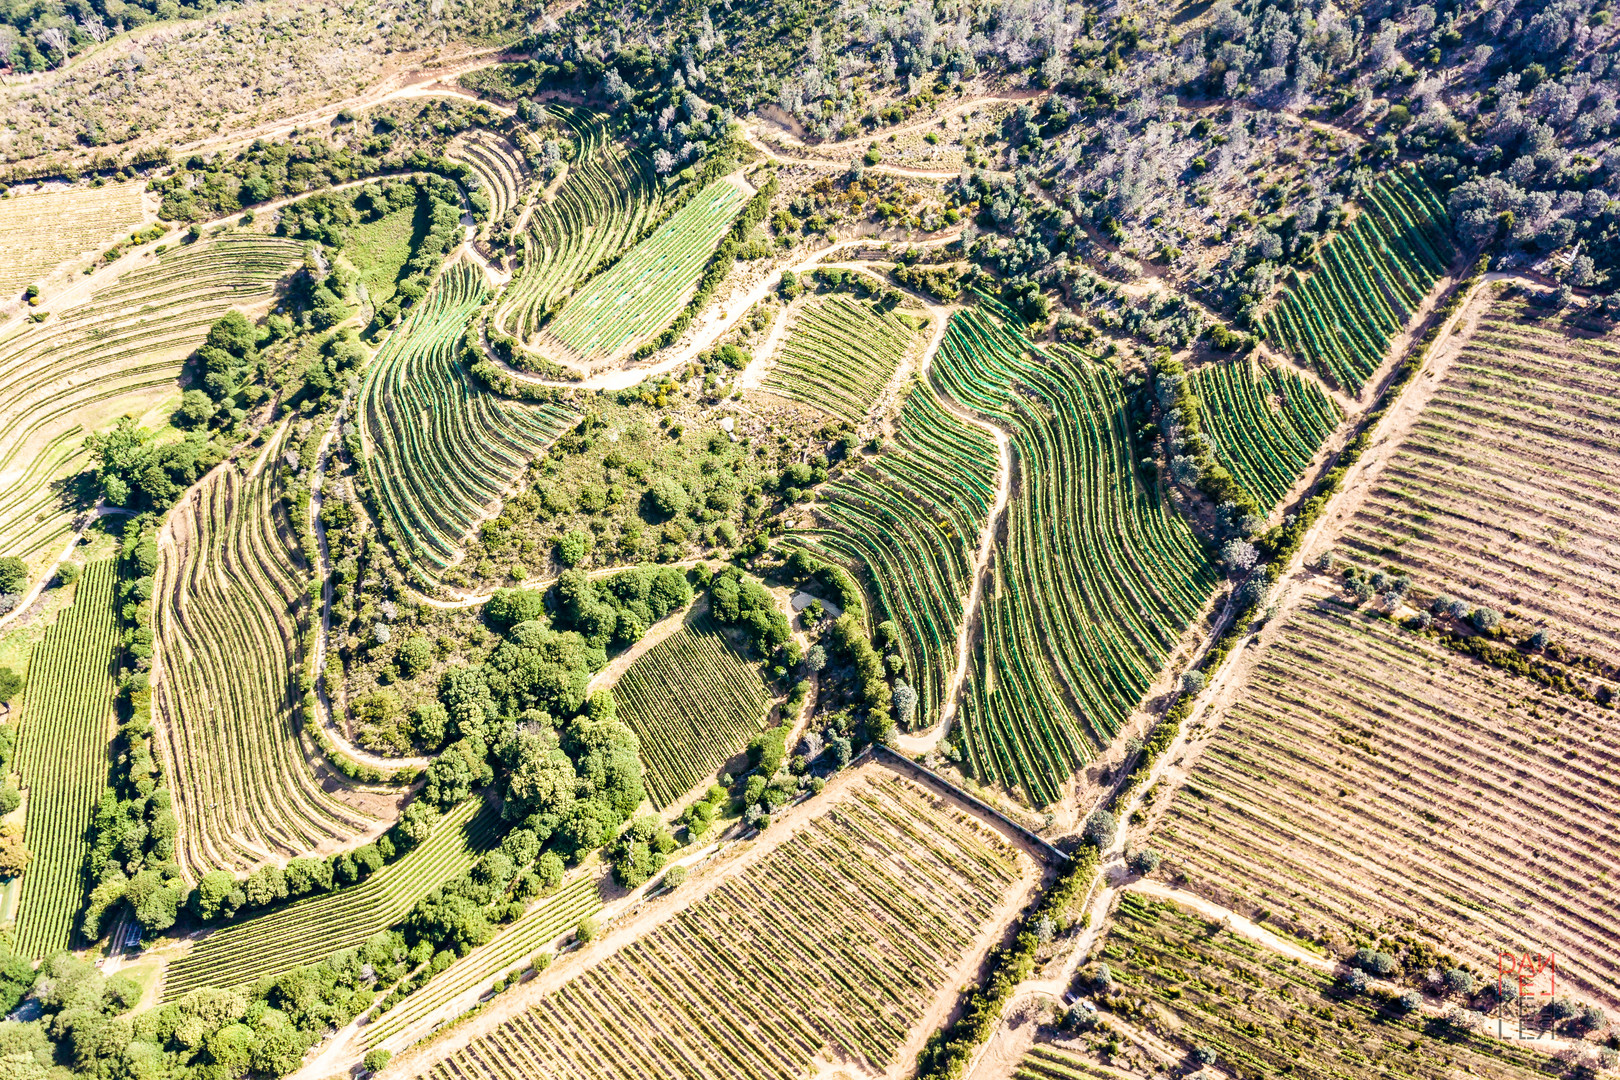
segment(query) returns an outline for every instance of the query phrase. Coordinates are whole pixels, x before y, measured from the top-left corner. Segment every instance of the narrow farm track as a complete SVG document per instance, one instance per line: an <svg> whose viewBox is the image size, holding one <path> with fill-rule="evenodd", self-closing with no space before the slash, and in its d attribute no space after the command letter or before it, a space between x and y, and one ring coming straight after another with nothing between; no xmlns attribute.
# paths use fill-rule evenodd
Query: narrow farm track
<svg viewBox="0 0 1620 1080"><path fill-rule="evenodd" d="M62 565L70 560L72 554L83 541L86 534L96 521L105 516L133 516L134 512L121 507L107 507L103 500L99 500L78 526L58 557L44 569L38 579L20 599L11 611L0 617L0 630L27 615L31 607L40 597Z"/></svg>

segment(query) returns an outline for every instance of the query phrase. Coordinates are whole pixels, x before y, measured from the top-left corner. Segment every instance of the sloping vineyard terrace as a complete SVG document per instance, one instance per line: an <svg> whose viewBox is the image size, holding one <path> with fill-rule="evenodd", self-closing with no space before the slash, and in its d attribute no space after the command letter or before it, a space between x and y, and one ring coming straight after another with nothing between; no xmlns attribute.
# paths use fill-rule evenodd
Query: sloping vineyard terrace
<svg viewBox="0 0 1620 1080"><path fill-rule="evenodd" d="M928 726L939 717L956 664L958 634L971 588L975 554L996 498L1001 471L995 442L986 431L946 411L930 383L918 383L908 391L891 446L823 487L817 501L818 526L787 533L785 545L803 548L854 570L873 605L875 617L899 625L907 678L918 694L917 725Z"/></svg>
<svg viewBox="0 0 1620 1080"><path fill-rule="evenodd" d="M41 325L19 320L0 335L0 550L28 557L58 546L70 527L70 512L56 486L88 464L82 445L85 434L105 426L123 412L139 416L177 393L175 381L187 356L203 341L211 325L229 308L255 306L271 299L275 283L303 256L301 243L253 234L228 234L171 250L98 291L89 302L61 311Z"/></svg>
<svg viewBox="0 0 1620 1080"><path fill-rule="evenodd" d="M810 299L797 315L764 382L765 391L810 405L834 416L858 424L863 422L883 389L917 339L917 331L899 315L868 301L833 294Z"/></svg>
<svg viewBox="0 0 1620 1080"><path fill-rule="evenodd" d="M171 513L153 598L160 659L154 704L180 819L177 859L192 879L212 869L243 870L273 859L307 853L365 831L370 820L326 791L316 776L294 715L303 639L310 615L304 583L308 573L296 546L296 532L280 499L283 443L269 444L251 473L229 463L214 470Z"/></svg>
<svg viewBox="0 0 1620 1080"><path fill-rule="evenodd" d="M1316 384L1294 372L1268 367L1246 360L1211 363L1193 373L1193 391L1199 398L1218 459L1265 512L1274 509L1294 486L1323 443L1344 418L1340 408Z"/></svg>
<svg viewBox="0 0 1620 1080"><path fill-rule="evenodd" d="M771 698L755 666L747 664L728 644L712 620L701 616L635 660L613 687L620 717L639 737L649 794L656 806L667 806L744 747L750 737L760 730Z"/></svg>
<svg viewBox="0 0 1620 1080"><path fill-rule="evenodd" d="M1359 211L1348 227L1335 234L1318 252L1316 268L1300 283L1286 291L1262 324L1269 338L1314 368L1322 377L1354 394L1382 363L1389 344L1404 328L1455 257L1450 220L1438 197L1419 176L1403 168L1393 171L1361 192Z"/></svg>
<svg viewBox="0 0 1620 1080"><path fill-rule="evenodd" d="M519 402L497 395L476 382L456 357L469 318L486 295L477 269L459 262L446 269L411 316L387 340L365 373L359 401L367 450L366 470L383 526L407 565L432 582L459 559L463 543L490 507L509 492L531 460L573 421L576 415L559 404Z"/></svg>
<svg viewBox="0 0 1620 1080"><path fill-rule="evenodd" d="M983 605L984 632L970 660L960 725L951 730L966 767L985 780L1020 789L1034 805L1050 805L1069 776L1114 737L1153 681L1168 654L1214 591L1216 576L1199 542L1184 521L1137 480L1122 390L1115 372L1072 348L1038 350L1015 329L977 310L957 313L930 370L944 394L1010 432L1018 480Z"/></svg>
<svg viewBox="0 0 1620 1080"><path fill-rule="evenodd" d="M1279 629L1174 797L1153 836L1172 871L1186 874L1195 888L1245 913L1264 907L1273 923L1308 936L1365 927L1386 935L1415 934L1445 952L1493 967L1496 948L1555 949L1559 978L1613 999L1620 995L1620 961L1608 944L1620 936L1620 820L1616 817L1620 727L1612 711L1544 690L1532 682L1459 656L1392 621L1350 608L1334 598L1306 598Z"/></svg>
<svg viewBox="0 0 1620 1080"><path fill-rule="evenodd" d="M1034 883L1034 863L1002 837L932 793L874 767L849 777L846 792L771 848L718 882L649 932L582 968L572 966L538 982L527 1009L435 1063L425 1074L440 1080L527 1080L559 1075L607 1080L631 1075L676 1080L740 1075L785 1080L801 1077L825 1054L875 1072L896 1061L923 1012L942 991L954 990L953 974L983 941L984 930Z"/></svg>
<svg viewBox="0 0 1620 1080"><path fill-rule="evenodd" d="M1370 569L1389 567L1407 574L1426 594L1449 594L1503 613L1510 610L1566 646L1620 665L1620 638L1614 632L1613 607L1620 581L1620 339L1606 326L1584 324L1512 298L1491 301L1408 435L1391 454L1343 537L1339 551Z"/></svg>

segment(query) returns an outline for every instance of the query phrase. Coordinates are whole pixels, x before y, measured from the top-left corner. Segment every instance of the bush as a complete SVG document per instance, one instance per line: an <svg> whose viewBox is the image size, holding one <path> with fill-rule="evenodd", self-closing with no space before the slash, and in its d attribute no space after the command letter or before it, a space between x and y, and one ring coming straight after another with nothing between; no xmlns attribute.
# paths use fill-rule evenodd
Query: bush
<svg viewBox="0 0 1620 1080"><path fill-rule="evenodd" d="M362 1063L364 1068L367 1072L374 1073L380 1071L388 1065L391 1060L392 1055L390 1051L379 1047L366 1052Z"/></svg>
<svg viewBox="0 0 1620 1080"><path fill-rule="evenodd" d="M1394 999L1393 1005L1400 1013L1412 1013L1418 1010L1421 1003L1421 996L1415 991L1408 990Z"/></svg>
<svg viewBox="0 0 1620 1080"><path fill-rule="evenodd" d="M1366 947L1362 947L1357 949L1350 962L1352 966L1378 977L1388 977L1398 969L1394 958L1389 954Z"/></svg>
<svg viewBox="0 0 1620 1080"><path fill-rule="evenodd" d="M1144 848L1131 853L1127 859L1128 867L1132 872L1141 876L1146 876L1153 873L1159 866L1161 862L1161 856L1153 848Z"/></svg>
<svg viewBox="0 0 1620 1080"><path fill-rule="evenodd" d="M1343 986L1348 993L1359 995L1366 993L1370 985L1370 981L1366 973L1360 970L1352 970L1343 978Z"/></svg>
<svg viewBox="0 0 1620 1080"><path fill-rule="evenodd" d="M598 923L592 918L588 916L581 918L576 927L575 935L577 941L582 944L588 943L596 938L599 930Z"/></svg>
<svg viewBox="0 0 1620 1080"><path fill-rule="evenodd" d="M1471 974L1459 968L1450 968L1444 972L1442 980L1447 992L1467 996L1471 995L1475 988L1475 979Z"/></svg>
<svg viewBox="0 0 1620 1080"><path fill-rule="evenodd" d="M1107 850L1114 842L1117 831L1117 822L1114 816L1108 811L1100 809L1091 814L1086 821L1082 834L1082 838L1100 851Z"/></svg>
<svg viewBox="0 0 1620 1080"><path fill-rule="evenodd" d="M1218 1059L1214 1050L1203 1044L1198 1044L1192 1049L1191 1054L1192 1059L1201 1065L1211 1065Z"/></svg>

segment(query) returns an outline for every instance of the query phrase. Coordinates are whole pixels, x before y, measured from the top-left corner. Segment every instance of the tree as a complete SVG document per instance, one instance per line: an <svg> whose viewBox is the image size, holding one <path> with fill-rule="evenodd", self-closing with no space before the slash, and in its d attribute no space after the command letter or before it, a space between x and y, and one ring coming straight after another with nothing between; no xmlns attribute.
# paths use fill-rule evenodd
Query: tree
<svg viewBox="0 0 1620 1080"><path fill-rule="evenodd" d="M8 667L0 667L0 702L10 703L14 701L23 689L24 683L22 677Z"/></svg>
<svg viewBox="0 0 1620 1080"><path fill-rule="evenodd" d="M362 1063L364 1069L369 1073L379 1072L388 1065L391 1060L392 1055L390 1051L384 1048L378 1047L367 1052L364 1056Z"/></svg>
<svg viewBox="0 0 1620 1080"><path fill-rule="evenodd" d="M229 903L232 893L237 887L236 878L229 871L215 870L202 875L190 898L190 906L193 913L199 920L208 921L234 914L235 907Z"/></svg>
<svg viewBox="0 0 1620 1080"><path fill-rule="evenodd" d="M509 588L498 589L484 607L484 618L498 631L505 632L519 623L545 619L546 611L543 591L533 589Z"/></svg>
<svg viewBox="0 0 1620 1080"><path fill-rule="evenodd" d="M1196 695L1204 690L1208 683L1207 675L1201 671L1189 671L1183 674L1182 683L1182 691L1189 696Z"/></svg>
<svg viewBox="0 0 1620 1080"><path fill-rule="evenodd" d="M1151 848L1142 848L1130 854L1127 859L1127 864L1132 872L1141 876L1146 876L1153 873L1159 867L1161 860L1159 853Z"/></svg>
<svg viewBox="0 0 1620 1080"><path fill-rule="evenodd" d="M827 663L827 655L823 646L819 643L811 646L804 658L803 662L806 670L812 673L819 672L825 668Z"/></svg>
<svg viewBox="0 0 1620 1080"><path fill-rule="evenodd" d="M1443 984L1448 993L1456 994L1466 997L1473 993L1475 986L1475 979L1471 974L1459 968L1446 969L1442 977Z"/></svg>
<svg viewBox="0 0 1620 1080"><path fill-rule="evenodd" d="M0 879L8 879L20 876L27 868L33 857L24 842L21 828L9 824L0 828Z"/></svg>
<svg viewBox="0 0 1620 1080"><path fill-rule="evenodd" d="M905 682L896 682L892 696L897 724L909 728L914 719L918 703L917 691Z"/></svg>
<svg viewBox="0 0 1620 1080"><path fill-rule="evenodd" d="M22 593L27 586L28 570L26 562L19 556L0 558L0 594L9 594L14 595Z"/></svg>
<svg viewBox="0 0 1620 1080"><path fill-rule="evenodd" d="M1388 977L1396 971L1397 965L1391 954L1374 950L1365 946L1357 949L1350 962L1352 966L1380 977Z"/></svg>
<svg viewBox="0 0 1620 1080"><path fill-rule="evenodd" d="M1082 839L1100 851L1105 850L1113 844L1116 836L1117 822L1113 814L1105 810L1098 809L1087 818L1082 834Z"/></svg>

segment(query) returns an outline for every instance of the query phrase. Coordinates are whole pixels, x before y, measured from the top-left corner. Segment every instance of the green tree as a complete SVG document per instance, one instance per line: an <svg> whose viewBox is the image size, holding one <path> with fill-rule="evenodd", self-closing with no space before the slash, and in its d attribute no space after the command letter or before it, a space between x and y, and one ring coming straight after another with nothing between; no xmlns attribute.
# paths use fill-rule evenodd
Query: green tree
<svg viewBox="0 0 1620 1080"><path fill-rule="evenodd" d="M15 556L0 558L0 594L20 594L25 590L28 580L28 566L22 558Z"/></svg>

